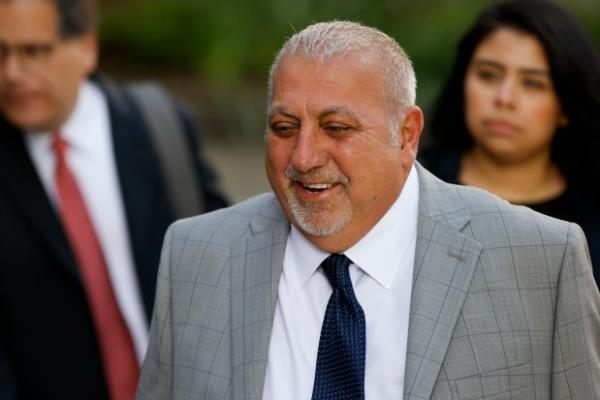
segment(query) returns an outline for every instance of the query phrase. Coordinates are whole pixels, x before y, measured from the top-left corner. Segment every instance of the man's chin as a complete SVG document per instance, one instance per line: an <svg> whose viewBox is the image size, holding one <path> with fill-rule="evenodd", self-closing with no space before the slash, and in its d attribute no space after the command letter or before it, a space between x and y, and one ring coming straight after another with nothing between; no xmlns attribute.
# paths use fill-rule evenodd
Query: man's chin
<svg viewBox="0 0 600 400"><path fill-rule="evenodd" d="M343 230L343 229L349 222L351 218L351 214L344 214L336 216L329 215L325 216L319 216L309 212L292 209L292 214L294 218L295 224L299 229L310 236L319 237L329 237L334 236Z"/></svg>
<svg viewBox="0 0 600 400"><path fill-rule="evenodd" d="M11 124L21 129L28 131L47 131L52 130L50 127L52 124L45 119L35 115L19 113L3 113L6 120Z"/></svg>
<svg viewBox="0 0 600 400"><path fill-rule="evenodd" d="M294 192L288 191L286 195L287 204L291 215L290 216L300 230L311 236L318 237L329 237L338 234L350 221L352 217L352 213L349 202L344 198L333 200L334 199L304 201L296 196Z"/></svg>

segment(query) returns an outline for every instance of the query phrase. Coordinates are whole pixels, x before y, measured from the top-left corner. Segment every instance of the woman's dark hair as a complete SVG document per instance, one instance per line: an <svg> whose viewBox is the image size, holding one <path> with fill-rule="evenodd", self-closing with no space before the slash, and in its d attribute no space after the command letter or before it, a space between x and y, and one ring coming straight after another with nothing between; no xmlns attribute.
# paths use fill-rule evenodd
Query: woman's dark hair
<svg viewBox="0 0 600 400"><path fill-rule="evenodd" d="M462 153L470 148L472 140L465 124L464 94L463 89L466 72L475 50L481 41L499 28L512 28L533 35L541 42L549 63L551 78L563 111L568 120L567 126L558 129L552 143L552 157L570 184L597 185L592 183L600 181L600 165L596 152L600 151L600 63L595 47L575 19L560 7L546 0L514 0L496 4L484 10L477 18L473 25L464 35L458 45L456 60L449 77L433 108L430 124L433 152L455 151Z"/></svg>

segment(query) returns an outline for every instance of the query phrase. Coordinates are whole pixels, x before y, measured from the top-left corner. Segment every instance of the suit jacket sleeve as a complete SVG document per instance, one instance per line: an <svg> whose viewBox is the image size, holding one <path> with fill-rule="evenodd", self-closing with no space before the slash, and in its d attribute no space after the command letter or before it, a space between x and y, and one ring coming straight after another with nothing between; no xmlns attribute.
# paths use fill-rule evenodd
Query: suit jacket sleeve
<svg viewBox="0 0 600 400"><path fill-rule="evenodd" d="M600 399L600 297L593 278L590 266L590 259L583 232L577 225L571 224L561 272L559 279L556 302L556 311L553 340L553 354L552 399Z"/></svg>

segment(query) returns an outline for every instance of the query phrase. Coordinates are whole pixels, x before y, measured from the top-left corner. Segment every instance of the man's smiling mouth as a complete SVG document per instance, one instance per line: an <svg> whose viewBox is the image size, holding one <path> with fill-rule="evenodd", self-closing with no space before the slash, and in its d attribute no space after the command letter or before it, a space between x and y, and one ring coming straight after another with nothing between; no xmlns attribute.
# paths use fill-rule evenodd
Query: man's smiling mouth
<svg viewBox="0 0 600 400"><path fill-rule="evenodd" d="M319 193L332 187L333 185L334 184L326 183L307 183L297 182L301 185L308 191L314 193Z"/></svg>

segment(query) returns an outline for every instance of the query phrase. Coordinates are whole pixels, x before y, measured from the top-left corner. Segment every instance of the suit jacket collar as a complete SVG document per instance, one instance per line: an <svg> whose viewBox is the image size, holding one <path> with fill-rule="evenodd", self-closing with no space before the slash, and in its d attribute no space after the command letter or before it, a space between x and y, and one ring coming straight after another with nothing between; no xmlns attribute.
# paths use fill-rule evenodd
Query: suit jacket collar
<svg viewBox="0 0 600 400"><path fill-rule="evenodd" d="M411 306L404 387L404 400L430 398L434 386L438 378L455 326L457 322L482 248L481 244L466 233L471 216L454 186L444 183L417 164L420 183L420 202L413 288Z"/></svg>
<svg viewBox="0 0 600 400"><path fill-rule="evenodd" d="M109 110L114 154L123 202L125 210L131 248L146 313L149 318L154 303L156 276L160 251L164 234L169 224L174 218L171 206L166 196L166 189L159 160L150 137L147 125L131 97L124 89L100 73L96 73L92 78L93 82L98 85L106 96Z"/></svg>
<svg viewBox="0 0 600 400"><path fill-rule="evenodd" d="M465 298L482 247L479 243L464 233L472 217L454 187L441 181L417 164L420 188L415 267L404 386L404 399L418 399L429 398L438 375ZM232 321L244 321L238 326L232 326L233 380L233 399L261 399L268 357L269 343L288 233L290 224L275 197L271 195L267 207L262 207L262 212L251 219L250 234L234 247L236 252L231 258L232 304Z"/></svg>
<svg viewBox="0 0 600 400"><path fill-rule="evenodd" d="M279 283L290 224L275 197L268 194L267 203L260 213L250 220L250 234L243 237L240 243L233 246L233 253L231 257L231 307L232 311L231 322L240 324L231 327L232 337L233 381L233 400L261 400L266 371L270 338Z"/></svg>

